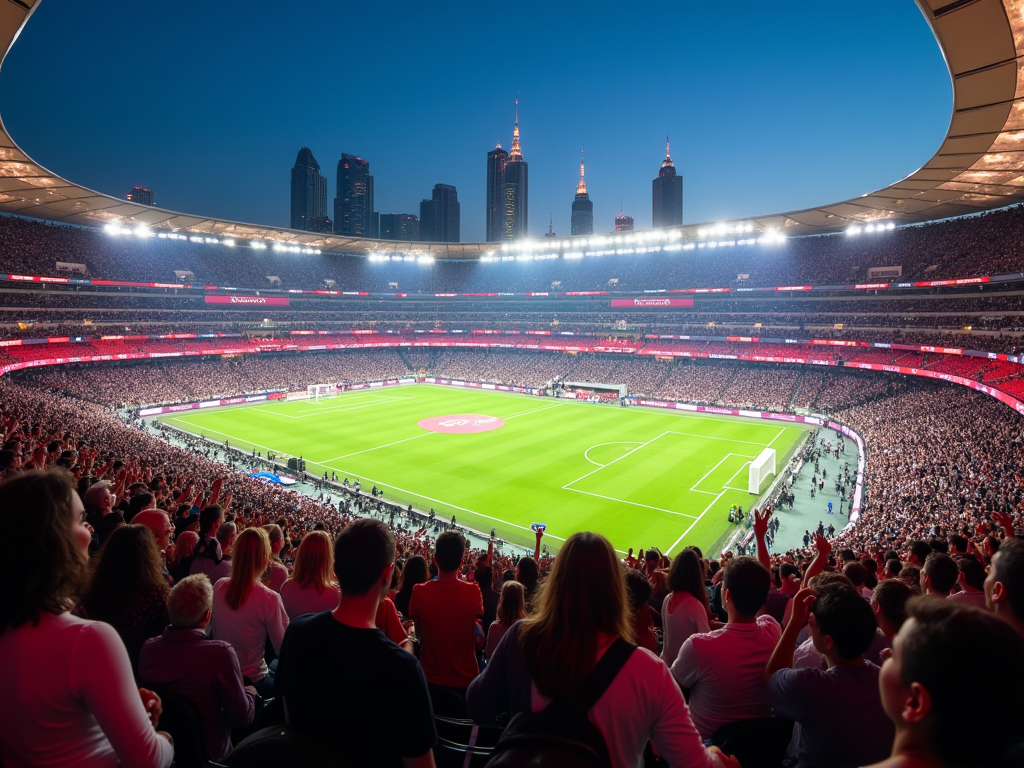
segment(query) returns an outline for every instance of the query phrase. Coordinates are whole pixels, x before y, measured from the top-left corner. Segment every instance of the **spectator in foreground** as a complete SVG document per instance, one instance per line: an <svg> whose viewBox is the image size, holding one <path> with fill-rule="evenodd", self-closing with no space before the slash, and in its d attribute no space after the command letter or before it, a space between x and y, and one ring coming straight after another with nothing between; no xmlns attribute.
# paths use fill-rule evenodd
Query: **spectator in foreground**
<svg viewBox="0 0 1024 768"><path fill-rule="evenodd" d="M652 611L648 603L651 598L653 589L645 574L638 569L633 568L626 571L627 596L634 639L639 646L656 653L657 649L657 637L655 632Z"/></svg>
<svg viewBox="0 0 1024 768"><path fill-rule="evenodd" d="M438 569L438 580L416 585L413 590L409 611L410 618L414 620L420 645L420 660L429 685L450 689L460 696L464 696L466 689L479 672L475 649L476 619L483 614L482 598L477 584L460 581L458 577L465 550L465 539L457 531L444 531L436 540L434 561Z"/></svg>
<svg viewBox="0 0 1024 768"><path fill-rule="evenodd" d="M1011 624L1024 637L1024 540L1013 538L1004 540L992 560L984 585L984 589L988 605L998 616Z"/></svg>
<svg viewBox="0 0 1024 768"><path fill-rule="evenodd" d="M306 534L298 548L292 576L282 585L281 598L285 609L290 619L294 619L301 615L332 610L337 606L340 591L335 580L333 546L329 535L324 531L314 531Z"/></svg>
<svg viewBox="0 0 1024 768"><path fill-rule="evenodd" d="M485 660L489 661L501 639L511 626L526 617L525 590L519 582L511 581L503 584L498 606L496 618L487 631L487 638L485 652Z"/></svg>
<svg viewBox="0 0 1024 768"><path fill-rule="evenodd" d="M155 688L181 696L196 706L201 716L207 760L219 761L228 757L232 750L231 729L246 727L252 723L255 713L255 687L244 686L237 656L230 643L206 638L204 631L212 614L213 589L205 575L197 574L184 579L172 588L167 602L170 624L160 636L147 641L140 654L139 678Z"/></svg>
<svg viewBox="0 0 1024 768"><path fill-rule="evenodd" d="M142 524L119 527L107 537L94 564L89 587L82 598L78 609L84 617L98 621L103 621L113 626L124 643L134 671L138 669L139 653L147 640L160 634L167 625L168 616L166 600L169 589L163 573L163 560L152 532Z"/></svg>
<svg viewBox="0 0 1024 768"><path fill-rule="evenodd" d="M231 557L234 544L238 532L236 523L229 521L222 524L217 530L216 538L222 552L222 558L220 562L213 566L207 575L212 585L219 580L230 576L231 566Z"/></svg>
<svg viewBox="0 0 1024 768"><path fill-rule="evenodd" d="M662 608L663 648L660 657L669 665L674 662L682 645L691 635L710 631L709 616L710 612L700 559L692 549L687 548L681 551L674 559L668 575L668 586L670 593L663 599Z"/></svg>
<svg viewBox="0 0 1024 768"><path fill-rule="evenodd" d="M268 637L275 651L279 653L288 620L279 594L262 584L260 579L270 563L270 546L268 534L263 528L250 528L243 531L236 539L230 579L220 579L214 587L213 611L206 633L215 639L229 642L238 656L242 674L252 682L262 697L269 698L272 694L276 660L269 666L263 658Z"/></svg>
<svg viewBox="0 0 1024 768"><path fill-rule="evenodd" d="M719 726L745 719L771 716L771 707L764 677L764 670L781 634L779 623L769 615L758 615L766 601L771 581L769 571L752 556L732 557L723 570L723 602L729 619L725 627L705 634L693 635L684 642L671 668L672 674L682 688L690 690L689 704L694 723L703 739L711 739Z"/></svg>
<svg viewBox="0 0 1024 768"><path fill-rule="evenodd" d="M949 595L948 599L952 601L971 605L981 608L988 608L984 590L984 583L986 576L985 566L973 555L965 554L957 557L956 561L959 571L958 584L961 590Z"/></svg>
<svg viewBox="0 0 1024 768"><path fill-rule="evenodd" d="M926 559L920 575L921 581L921 593L927 595L947 599L956 583L959 577L959 570L954 560L947 554L940 552L932 552Z"/></svg>
<svg viewBox="0 0 1024 768"><path fill-rule="evenodd" d="M909 617L894 641L891 657L885 662L878 681L883 708L897 729L891 756L871 768L968 768L999 765L999 755L1021 742L1020 722L1024 721L1024 699L1015 693L1024 689L1024 639L1005 622L985 611L947 601L916 598L908 604ZM998 681L992 696L974 696L965 707L963 681L987 674L994 660L998 665ZM1020 765L1019 760L1005 765ZM960 674L950 674L956 668Z"/></svg>
<svg viewBox="0 0 1024 768"><path fill-rule="evenodd" d="M341 531L334 544L334 571L340 587L341 600L331 612L303 615L289 626L281 651L275 685L277 694L284 697L291 724L299 730L331 741L347 764L410 768L432 768L436 734L426 680L417 659L388 640L374 624L378 606L390 587L396 547L393 534L382 521L366 518L355 521Z"/></svg>
<svg viewBox="0 0 1024 768"><path fill-rule="evenodd" d="M11 587L0 604L0 675L5 682L0 700L0 762L7 768L43 765L71 768L96 768L118 764L149 768L167 768L173 760L173 748L167 735L154 730L160 714L160 699L150 691L136 688L127 652L115 630L105 623L81 619L66 612L84 587L88 572L88 550L92 535L84 521L84 508L68 473L28 471L0 483L0 513L6 522L17 520L22 543L0 558L0 579Z"/></svg>
<svg viewBox="0 0 1024 768"><path fill-rule="evenodd" d="M598 662L617 642L629 642L632 634L624 576L614 549L604 537L594 533L577 533L567 538L547 578L538 591L535 613L512 626L500 641L489 665L468 689L467 702L470 715L477 723L494 722L500 715L543 710L553 699L575 699ZM714 748L706 749L693 725L681 693L664 664L653 653L628 644L629 656L606 691L589 712L589 717L605 739L613 768L637 768L643 764L644 747L649 739L659 755L672 765L699 768L739 765Z"/></svg>
<svg viewBox="0 0 1024 768"><path fill-rule="evenodd" d="M802 590L794 597L792 614L764 672L775 715L795 720L800 725L796 767L803 768L826 765L836 768L855 768L884 758L891 750L894 731L881 705L878 692L879 668L863 658L876 636L877 625L871 608L855 586L838 582L829 584L815 592L809 589ZM827 670L811 668L791 669L797 638L804 624L809 624L815 648L826 658Z"/></svg>

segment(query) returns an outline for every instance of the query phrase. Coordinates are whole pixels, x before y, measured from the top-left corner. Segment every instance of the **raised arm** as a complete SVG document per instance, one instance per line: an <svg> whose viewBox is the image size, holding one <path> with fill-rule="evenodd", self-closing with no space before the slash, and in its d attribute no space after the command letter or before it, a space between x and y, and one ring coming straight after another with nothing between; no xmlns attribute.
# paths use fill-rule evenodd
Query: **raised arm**
<svg viewBox="0 0 1024 768"><path fill-rule="evenodd" d="M759 511L755 509L753 516L753 528L756 545L757 559L767 570L771 571L771 562L765 540L768 528L768 524L771 513L767 509L764 511Z"/></svg>
<svg viewBox="0 0 1024 768"><path fill-rule="evenodd" d="M764 674L764 680L768 680L774 672L792 667L798 636L808 620L810 608L816 597L815 591L803 587L792 599L792 613L767 664Z"/></svg>

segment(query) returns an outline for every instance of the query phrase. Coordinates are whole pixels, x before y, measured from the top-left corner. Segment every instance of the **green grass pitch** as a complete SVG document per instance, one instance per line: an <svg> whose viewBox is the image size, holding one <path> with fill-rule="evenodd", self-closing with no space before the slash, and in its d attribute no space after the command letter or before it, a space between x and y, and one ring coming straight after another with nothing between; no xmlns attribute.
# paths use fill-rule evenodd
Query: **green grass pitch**
<svg viewBox="0 0 1024 768"><path fill-rule="evenodd" d="M242 448L305 457L309 473L331 472L361 482L365 491L375 484L388 499L457 518L459 523L484 532L496 527L499 537L518 544L532 545L531 522L547 523L546 543L554 550L573 532L590 529L606 535L619 550L655 547L670 555L691 544L713 552L735 529L726 519L732 503L748 509L756 498L747 492L747 464L767 446L775 449L780 470L805 431L803 426L646 408L624 408L498 392L420 385L356 391L318 402L275 402L160 417L170 425ZM420 429L420 419L453 414L481 414L505 419L503 428L471 434L447 434Z"/></svg>

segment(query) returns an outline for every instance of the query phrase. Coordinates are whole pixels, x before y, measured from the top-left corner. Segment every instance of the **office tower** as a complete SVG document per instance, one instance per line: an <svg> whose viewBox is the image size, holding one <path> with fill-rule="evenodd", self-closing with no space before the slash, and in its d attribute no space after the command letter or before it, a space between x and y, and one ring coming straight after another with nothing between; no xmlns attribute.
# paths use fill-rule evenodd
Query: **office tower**
<svg viewBox="0 0 1024 768"><path fill-rule="evenodd" d="M320 167L309 148L303 147L299 152L294 166L291 170L291 212L290 227L294 229L321 232L330 231L326 200L327 190L326 178L320 173Z"/></svg>
<svg viewBox="0 0 1024 768"><path fill-rule="evenodd" d="M504 227L504 195L505 169L509 155L498 143L495 149L489 152L487 156L486 205L486 242L495 242L503 239Z"/></svg>
<svg viewBox="0 0 1024 768"><path fill-rule="evenodd" d="M549 220L549 228L548 232L543 235L544 238L551 239L557 238L557 234L553 230L553 216Z"/></svg>
<svg viewBox="0 0 1024 768"><path fill-rule="evenodd" d="M502 240L514 240L528 237L528 165L521 152L518 119L518 98L516 104L516 115L513 134L513 140L505 167L503 193L504 209Z"/></svg>
<svg viewBox="0 0 1024 768"><path fill-rule="evenodd" d="M428 242L460 242L460 207L457 197L457 192L455 186L444 184L436 184L433 189L432 198L423 200L420 205L420 240Z"/></svg>
<svg viewBox="0 0 1024 768"><path fill-rule="evenodd" d="M666 155L663 161L657 178L652 181L652 224L653 228L676 226L683 224L683 178L677 175L675 167L669 153L669 143L667 138L666 143Z"/></svg>
<svg viewBox="0 0 1024 768"><path fill-rule="evenodd" d="M373 192L373 178L369 172L369 162L350 154L342 154L337 169L337 195L334 201L334 232L337 234L356 237L372 237L376 236L373 218L374 209Z"/></svg>
<svg viewBox="0 0 1024 768"><path fill-rule="evenodd" d="M140 204L152 206L155 205L155 196L151 189L140 186L136 186L127 192L126 199L129 201Z"/></svg>
<svg viewBox="0 0 1024 768"><path fill-rule="evenodd" d="M589 198L584 176L584 165L583 150L581 149L580 177L572 206L571 223L571 229L570 233L572 236L593 234L593 203Z"/></svg>
<svg viewBox="0 0 1024 768"><path fill-rule="evenodd" d="M403 241L418 241L420 237L420 222L417 216L409 214L379 214L379 239Z"/></svg>
<svg viewBox="0 0 1024 768"><path fill-rule="evenodd" d="M614 227L615 231L634 231L634 218L623 213L622 207L620 203L620 213L615 218L615 225Z"/></svg>

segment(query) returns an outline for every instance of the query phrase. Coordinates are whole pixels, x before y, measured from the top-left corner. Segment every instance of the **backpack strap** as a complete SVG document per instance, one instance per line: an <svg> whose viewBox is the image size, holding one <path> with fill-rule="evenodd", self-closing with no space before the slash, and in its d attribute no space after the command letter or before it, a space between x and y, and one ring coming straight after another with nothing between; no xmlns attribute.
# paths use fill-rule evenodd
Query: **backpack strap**
<svg viewBox="0 0 1024 768"><path fill-rule="evenodd" d="M579 700L580 705L585 711L589 711L598 701L630 658L637 645L628 642L621 638L617 638L597 663L583 684L582 696Z"/></svg>

